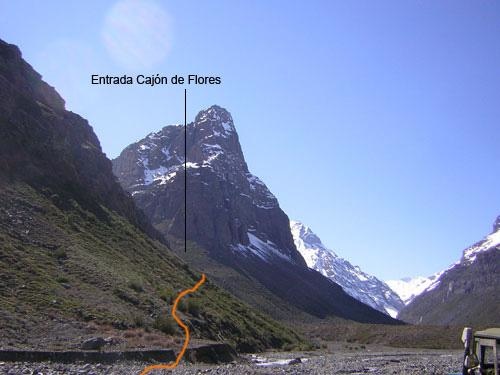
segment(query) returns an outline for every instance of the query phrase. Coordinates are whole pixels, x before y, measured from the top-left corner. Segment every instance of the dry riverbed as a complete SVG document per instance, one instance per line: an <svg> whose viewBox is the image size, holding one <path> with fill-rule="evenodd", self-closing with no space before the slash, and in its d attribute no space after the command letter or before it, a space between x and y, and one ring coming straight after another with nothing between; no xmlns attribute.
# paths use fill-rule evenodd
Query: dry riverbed
<svg viewBox="0 0 500 375"><path fill-rule="evenodd" d="M320 351L306 352L270 352L251 355L244 355L236 362L219 365L211 365L183 363L173 371L155 371L150 374L174 374L178 375L191 374L328 374L449 374L461 372L461 361L463 352L455 350L432 350L358 347L354 348L338 347ZM77 374L117 374L124 375L131 374L138 375L146 364L135 362L124 362L113 364L84 364L40 363L20 363L0 362L0 374L42 375Z"/></svg>

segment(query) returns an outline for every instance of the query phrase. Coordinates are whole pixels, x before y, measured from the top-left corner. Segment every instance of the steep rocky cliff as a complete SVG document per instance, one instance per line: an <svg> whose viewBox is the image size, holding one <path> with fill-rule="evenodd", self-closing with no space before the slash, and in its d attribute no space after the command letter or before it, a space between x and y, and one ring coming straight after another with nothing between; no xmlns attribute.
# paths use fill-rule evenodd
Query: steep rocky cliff
<svg viewBox="0 0 500 375"><path fill-rule="evenodd" d="M461 259L447 269L439 273L435 279L428 287L400 312L398 317L408 322L420 324L450 325L489 326L500 326L500 217L498 217L493 226L493 231L481 241L464 250Z"/></svg>
<svg viewBox="0 0 500 375"><path fill-rule="evenodd" d="M204 270L211 264L214 277L232 292L251 303L255 303L254 294L271 293L276 300L265 298L268 302L255 304L267 311L272 307L284 304L286 309L293 308L320 318L331 316L367 322L394 322L389 317L359 302L348 295L336 284L315 271L309 269L294 244L289 225L289 219L280 207L276 198L258 177L250 173L244 158L232 117L227 110L215 105L205 110L200 111L193 122L187 125L187 238L208 252L207 260L197 260ZM170 125L127 147L113 162L115 175L160 232L171 237L184 238L184 191L185 187L184 150L184 126ZM227 278L228 268L240 275L235 277L241 285L228 285ZM185 258L191 255L179 253ZM247 288L242 287L251 280Z"/></svg>
<svg viewBox="0 0 500 375"><path fill-rule="evenodd" d="M22 58L18 48L0 40L0 173L4 179L11 181L23 181L42 190L49 196L53 196L61 207L71 205L70 201L74 200L100 217L107 217L103 206L125 216L133 223L153 237L162 238L159 234L136 208L131 198L125 194L113 175L111 163L102 152L99 141L87 121L75 113L65 110L64 101L54 89L42 80L40 75L26 62Z"/></svg>
<svg viewBox="0 0 500 375"><path fill-rule="evenodd" d="M295 248L288 226L288 218L280 208L277 200L259 178L250 173L245 162L231 115L217 105L197 114L195 121L188 125L187 143L188 147L187 225L188 237L211 251L214 256L226 257L228 252L249 251L251 244L260 241L272 243L276 250L275 255L283 256L300 265L305 264ZM114 162L114 171L125 189L131 193L138 205L162 232L180 237L184 235L184 126L167 126L161 130L126 148Z"/></svg>

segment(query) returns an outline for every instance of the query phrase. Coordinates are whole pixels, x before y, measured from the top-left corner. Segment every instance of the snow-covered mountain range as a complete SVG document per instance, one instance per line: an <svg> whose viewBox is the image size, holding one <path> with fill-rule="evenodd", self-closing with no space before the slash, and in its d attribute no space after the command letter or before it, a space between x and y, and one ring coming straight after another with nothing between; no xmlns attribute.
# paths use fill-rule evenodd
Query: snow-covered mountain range
<svg viewBox="0 0 500 375"><path fill-rule="evenodd" d="M398 317L407 322L425 324L476 325L497 326L500 322L500 215L494 223L492 232L480 241L464 250L460 259L445 270L435 274L431 282L425 281L426 287L403 308Z"/></svg>
<svg viewBox="0 0 500 375"><path fill-rule="evenodd" d="M348 261L338 256L333 250L329 249L322 243L320 239L310 228L298 221L291 221L290 226L296 247L303 257L309 267L319 272L341 286L345 292L360 301L376 309L392 316L396 317L400 309L404 306L403 302L399 297L387 284L373 276L362 271L358 266L354 266Z"/></svg>
<svg viewBox="0 0 500 375"><path fill-rule="evenodd" d="M401 298L405 305L407 305L413 301L417 296L427 291L433 290L439 284L441 276L446 272L450 270L455 266L461 263L470 264L474 262L478 254L492 249L500 245L500 216L495 222L493 232L477 243L464 250L462 258L446 269L439 272L429 277L425 277L419 276L411 278L410 277L397 280L389 280L384 282Z"/></svg>
<svg viewBox="0 0 500 375"><path fill-rule="evenodd" d="M430 286L440 275L439 273L429 277L418 276L413 278L409 277L397 280L390 280L384 282L398 295L405 305L409 304L414 298L420 294Z"/></svg>

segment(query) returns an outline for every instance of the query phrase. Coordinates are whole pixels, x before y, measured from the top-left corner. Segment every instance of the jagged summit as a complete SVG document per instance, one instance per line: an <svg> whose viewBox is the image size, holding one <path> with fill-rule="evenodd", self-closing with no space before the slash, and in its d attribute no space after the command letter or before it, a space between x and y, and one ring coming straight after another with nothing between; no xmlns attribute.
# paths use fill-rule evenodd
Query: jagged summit
<svg viewBox="0 0 500 375"><path fill-rule="evenodd" d="M200 110L196 116L195 117L195 121L197 122L208 116L214 119L224 118L224 117L233 119L232 118L230 112L225 108L216 104L214 104L209 107L205 109Z"/></svg>
<svg viewBox="0 0 500 375"><path fill-rule="evenodd" d="M495 221L493 225L493 232L499 231L500 229L500 216L498 216Z"/></svg>
<svg viewBox="0 0 500 375"><path fill-rule="evenodd" d="M194 128L197 138L204 138L208 139L213 138L212 142L218 138L228 138L231 136L237 136L237 134L231 114L224 108L217 105L212 105L209 108L199 111L194 121L187 124L188 128ZM161 138L169 135L173 128L183 128L183 124L170 124L155 132L152 132L145 137L152 140ZM192 129L188 131L190 132L194 131Z"/></svg>
<svg viewBox="0 0 500 375"><path fill-rule="evenodd" d="M291 220L290 223L291 229L293 234L296 234L296 245L298 240L308 244L312 248L324 249L324 250L332 253L332 255L337 256L332 250L326 248L322 243L319 237L306 225L299 221Z"/></svg>
<svg viewBox="0 0 500 375"><path fill-rule="evenodd" d="M338 256L334 251L329 249L322 243L320 239L309 227L298 221L290 221L290 227L297 248L310 268L319 272L323 275L341 286L345 292L360 301L376 309L392 316L396 317L398 312L404 305L400 298L383 282L375 277L364 272L357 266L353 266L350 262Z"/></svg>
<svg viewBox="0 0 500 375"><path fill-rule="evenodd" d="M207 201L216 203L214 207L206 203L206 212L200 211L200 207L193 209L193 216L192 235L208 247L221 249L231 245L230 250L239 254L255 254L260 257L264 253L270 257L281 255L292 261L304 264L302 259L295 249L291 235L275 232L268 233L264 226L271 220L276 220L283 223L287 229L288 218L279 208L277 199L260 179L248 170L231 114L220 106L214 105L198 113L195 120L187 125L187 167L189 196L205 197ZM184 126L167 126L127 147L114 162L114 170L123 186L140 202L151 201L150 194L156 197L174 194L170 189L175 190L175 200L183 198L184 180ZM175 211L162 209L162 203L152 206L139 204L147 213L152 210L170 235L183 234L184 219L179 207ZM212 215L226 218L217 224L208 218ZM265 252L257 245L261 242L269 245ZM231 211L245 212L238 217L232 217ZM206 227L214 229L201 228L201 222L207 220ZM218 186L215 190L210 186Z"/></svg>
<svg viewBox="0 0 500 375"><path fill-rule="evenodd" d="M234 131L234 126L232 117L229 111L222 107L217 105L213 105L208 108L200 111L199 111L195 118L194 124L200 124L208 121L213 123L216 122L228 123L232 126Z"/></svg>
<svg viewBox="0 0 500 375"><path fill-rule="evenodd" d="M31 95L36 102L45 104L54 110L61 111L65 109L65 102L62 97L58 94L54 88L42 80L42 76L37 72L22 58L22 54L20 50L16 45L10 44L0 39L0 74L3 80L2 85L12 85L16 90L17 94ZM14 103L10 100L9 107Z"/></svg>
<svg viewBox="0 0 500 375"><path fill-rule="evenodd" d="M199 112L196 117L194 122L188 124L188 128L193 128L191 131L194 138L192 141L211 145L219 145L228 149L228 151L236 153L239 157L243 158L237 134L231 114L225 109L217 105L213 105L207 109Z"/></svg>
<svg viewBox="0 0 500 375"><path fill-rule="evenodd" d="M480 241L475 244L464 250L460 262L465 263L472 263L476 261L478 254L494 249L498 250L500 246L500 226L499 217L497 217L493 226L493 232L488 235ZM456 262L452 267L457 264Z"/></svg>
<svg viewBox="0 0 500 375"><path fill-rule="evenodd" d="M132 195L144 193L144 186L170 184L184 172L184 127L180 125L170 125L163 127L160 131L151 133L143 139L131 145L124 150L118 159L129 161L116 166L115 171L120 179L124 178L125 185ZM187 125L187 166L189 176L193 178L200 175L206 168L216 171L220 174L224 171L237 169L250 175L244 159L232 118L228 111L219 106L214 105L199 112L195 120ZM129 159L126 155L130 155Z"/></svg>

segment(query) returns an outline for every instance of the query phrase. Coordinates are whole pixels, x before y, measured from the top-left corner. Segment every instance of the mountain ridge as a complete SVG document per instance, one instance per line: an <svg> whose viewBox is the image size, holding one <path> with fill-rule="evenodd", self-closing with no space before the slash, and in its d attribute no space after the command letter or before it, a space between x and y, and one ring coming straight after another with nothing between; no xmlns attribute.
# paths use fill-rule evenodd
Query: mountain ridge
<svg viewBox="0 0 500 375"><path fill-rule="evenodd" d="M418 276L414 277L408 277L400 279L390 280L384 281L401 299L406 306L415 298L427 289L433 282L436 278L440 276L440 272L439 272L429 277Z"/></svg>
<svg viewBox="0 0 500 375"><path fill-rule="evenodd" d="M187 125L187 238L207 250L206 259L198 259L201 268L214 261L219 265L213 268L220 285L226 285L224 273L235 269L240 277L251 278L256 290L262 288L272 293L277 299L271 304L265 302L258 307L271 311L284 304L316 317L323 318L329 315L361 321L396 322L345 294L341 288L315 271L310 270L295 246L289 226L289 219L281 209L276 198L262 181L250 172L243 155L232 117L228 111L219 106L214 105L198 113L194 121ZM132 194L137 204L162 234L176 238L182 238L184 231L184 170L183 166L184 128L177 126L167 126L124 149L118 158L113 160L114 171L124 188ZM233 289L239 298L250 300L247 293ZM179 253L182 258L191 255Z"/></svg>
<svg viewBox="0 0 500 375"><path fill-rule="evenodd" d="M402 302L396 294L386 284L375 277L364 272L358 267L353 265L346 260L338 256L333 250L329 249L322 243L320 239L311 229L300 222L292 220L290 224L295 243L297 248L304 258L309 268L314 269L335 282L341 286L348 294L366 304L395 318L400 309L404 306Z"/></svg>
<svg viewBox="0 0 500 375"><path fill-rule="evenodd" d="M0 129L0 173L3 177L12 181L24 181L31 185L44 188L47 194L57 194L60 207L66 207L72 198L101 218L106 218L106 212L100 208L100 204L104 204L126 217L136 226L158 240L164 239L150 224L143 214L136 209L133 201L124 192L112 174L112 164L103 153L98 139L87 120L72 112L65 110L65 102L55 90L41 79L40 75L24 60L18 47L0 40L0 78L3 88L1 120L5 123L15 121L17 125Z"/></svg>
<svg viewBox="0 0 500 375"><path fill-rule="evenodd" d="M479 325L496 326L500 325L500 234L499 217L497 217L493 225L493 231L483 239L463 250L461 258L445 270L440 272L432 283L420 294L413 299L401 312L398 316L405 321L418 324L463 325L475 326Z"/></svg>

